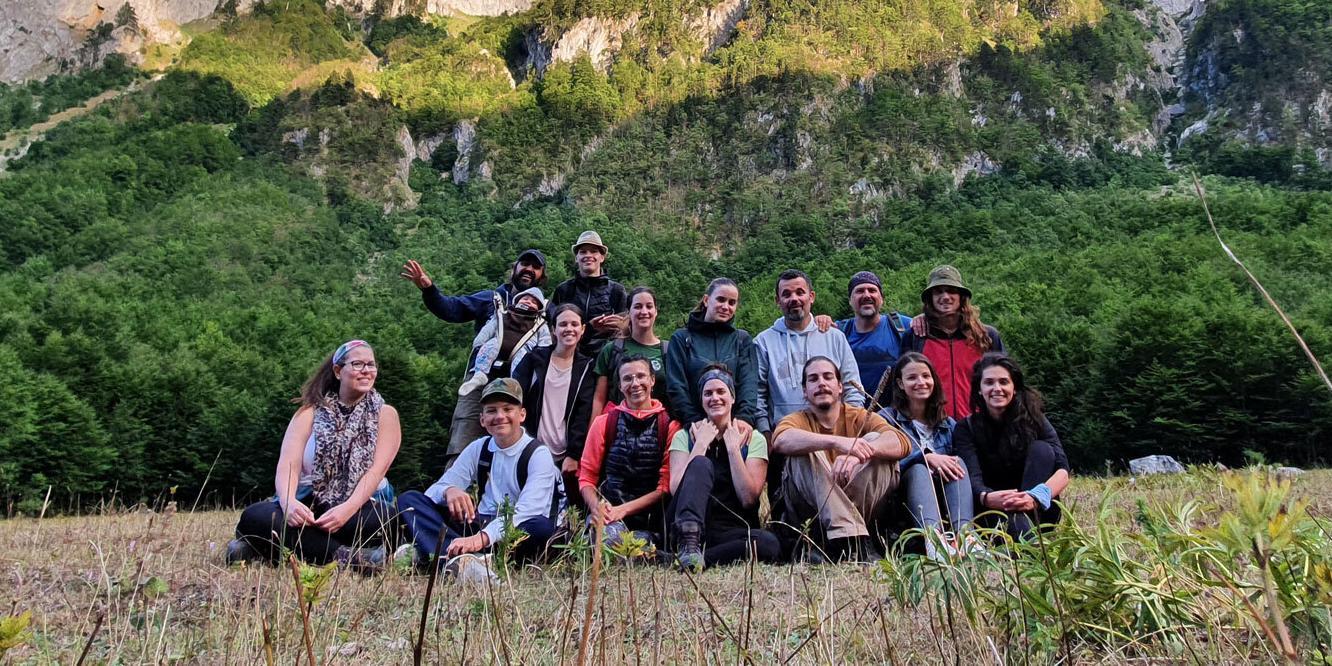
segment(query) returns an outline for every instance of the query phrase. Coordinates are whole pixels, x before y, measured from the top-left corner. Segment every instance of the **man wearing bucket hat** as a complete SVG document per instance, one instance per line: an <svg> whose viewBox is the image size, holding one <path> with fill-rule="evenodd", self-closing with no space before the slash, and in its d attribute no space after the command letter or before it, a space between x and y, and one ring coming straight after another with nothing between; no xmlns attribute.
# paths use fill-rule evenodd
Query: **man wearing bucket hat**
<svg viewBox="0 0 1332 666"><path fill-rule="evenodd" d="M463 379L464 384L471 379L479 346L486 338L479 334L488 322L511 307L516 296L530 289L543 287L546 283L546 258L539 249L527 249L520 253L513 264L507 282L494 288L466 295L452 296L444 295L416 260L408 260L402 267L401 277L411 282L420 289L423 302L428 310L441 320L452 323L473 322L478 335L474 339ZM477 391L461 396L455 408L450 429L450 440L445 460L448 465L468 443L480 436L482 429L478 419L481 408ZM507 376L511 368L511 353L518 346L514 337L507 346L503 346L487 373L493 376Z"/></svg>
<svg viewBox="0 0 1332 666"><path fill-rule="evenodd" d="M971 302L972 292L965 284L958 269L950 265L941 265L931 271L925 289L921 292L926 330L924 336L909 330L903 344L905 349L922 353L930 360L942 385L948 414L959 421L971 414L970 399L972 369L981 356L990 351L1004 352L1005 348L996 329L981 322L978 308Z"/></svg>
<svg viewBox="0 0 1332 666"><path fill-rule="evenodd" d="M397 507L407 541L394 558L412 553L412 561L423 564L440 555L453 556L490 550L505 537L504 521L496 519L506 501L513 506L512 524L528 535L514 547L513 555L521 560L541 557L555 532L558 515L562 507L563 489L560 474L547 447L526 433L522 425L525 415L521 385L510 377L492 380L481 392L482 420L487 435L472 441L443 476L425 491L408 491L398 498ZM479 489L475 501L467 490L474 485Z"/></svg>
<svg viewBox="0 0 1332 666"><path fill-rule="evenodd" d="M559 284L555 289L548 305L548 315L561 305L568 303L576 304L582 311L586 331L580 345L580 351L595 358L605 343L612 338L620 328L628 308L627 291L623 285L610 279L603 265L610 252L596 231L589 230L581 233L572 247L577 273L574 277Z"/></svg>

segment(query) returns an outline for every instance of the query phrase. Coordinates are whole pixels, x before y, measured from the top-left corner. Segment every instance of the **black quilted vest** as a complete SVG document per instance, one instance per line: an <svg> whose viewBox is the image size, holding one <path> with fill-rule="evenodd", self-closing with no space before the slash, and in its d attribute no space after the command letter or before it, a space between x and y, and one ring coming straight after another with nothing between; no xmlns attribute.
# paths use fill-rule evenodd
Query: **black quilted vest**
<svg viewBox="0 0 1332 666"><path fill-rule="evenodd" d="M615 506L644 496L657 488L664 454L662 443L665 433L659 433L659 417L653 414L644 419L639 419L623 411L617 410L610 417L616 418L615 437L608 443L601 470L600 489L607 501Z"/></svg>

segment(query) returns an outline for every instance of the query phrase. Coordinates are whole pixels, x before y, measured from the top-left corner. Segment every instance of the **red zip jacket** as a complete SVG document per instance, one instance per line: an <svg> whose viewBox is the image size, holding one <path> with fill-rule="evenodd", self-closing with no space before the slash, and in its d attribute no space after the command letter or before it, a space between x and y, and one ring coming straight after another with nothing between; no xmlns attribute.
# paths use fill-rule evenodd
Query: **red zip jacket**
<svg viewBox="0 0 1332 666"><path fill-rule="evenodd" d="M984 353L968 343L961 328L949 335L932 326L927 338L919 338L907 331L906 346L911 350L924 354L930 361L941 384L946 403L945 407L949 415L960 422L972 413L970 402L972 370ZM992 342L990 351L1005 352L998 330L988 325L983 325Z"/></svg>

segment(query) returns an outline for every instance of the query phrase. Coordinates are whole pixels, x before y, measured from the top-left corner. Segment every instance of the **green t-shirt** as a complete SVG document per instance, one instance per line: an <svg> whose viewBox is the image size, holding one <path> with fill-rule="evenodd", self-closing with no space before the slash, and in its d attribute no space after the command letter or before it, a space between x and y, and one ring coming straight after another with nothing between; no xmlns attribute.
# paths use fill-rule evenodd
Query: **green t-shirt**
<svg viewBox="0 0 1332 666"><path fill-rule="evenodd" d="M755 429L751 434L746 451L746 459L757 459L768 460L768 452L766 438ZM687 453L690 451L688 427L683 427L675 434L669 450Z"/></svg>
<svg viewBox="0 0 1332 666"><path fill-rule="evenodd" d="M665 403L667 398L666 375L661 342L651 346L643 345L630 338L624 338L624 351L619 357L624 358L634 355L642 355L650 361L655 378L655 382L652 397ZM613 366L616 354L615 349L616 341L612 340L604 345L597 357L594 369L596 375L608 378L610 387L608 400L619 403L623 398L619 390L616 370Z"/></svg>

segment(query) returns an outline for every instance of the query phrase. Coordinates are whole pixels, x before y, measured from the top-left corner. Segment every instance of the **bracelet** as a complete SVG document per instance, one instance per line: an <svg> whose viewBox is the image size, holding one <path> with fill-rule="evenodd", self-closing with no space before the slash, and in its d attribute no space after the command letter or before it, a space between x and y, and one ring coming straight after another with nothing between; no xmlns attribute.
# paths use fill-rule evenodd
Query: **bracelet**
<svg viewBox="0 0 1332 666"><path fill-rule="evenodd" d="M979 498L980 496L980 502L982 507L986 506L986 500L989 493L987 492L981 492Z"/></svg>

